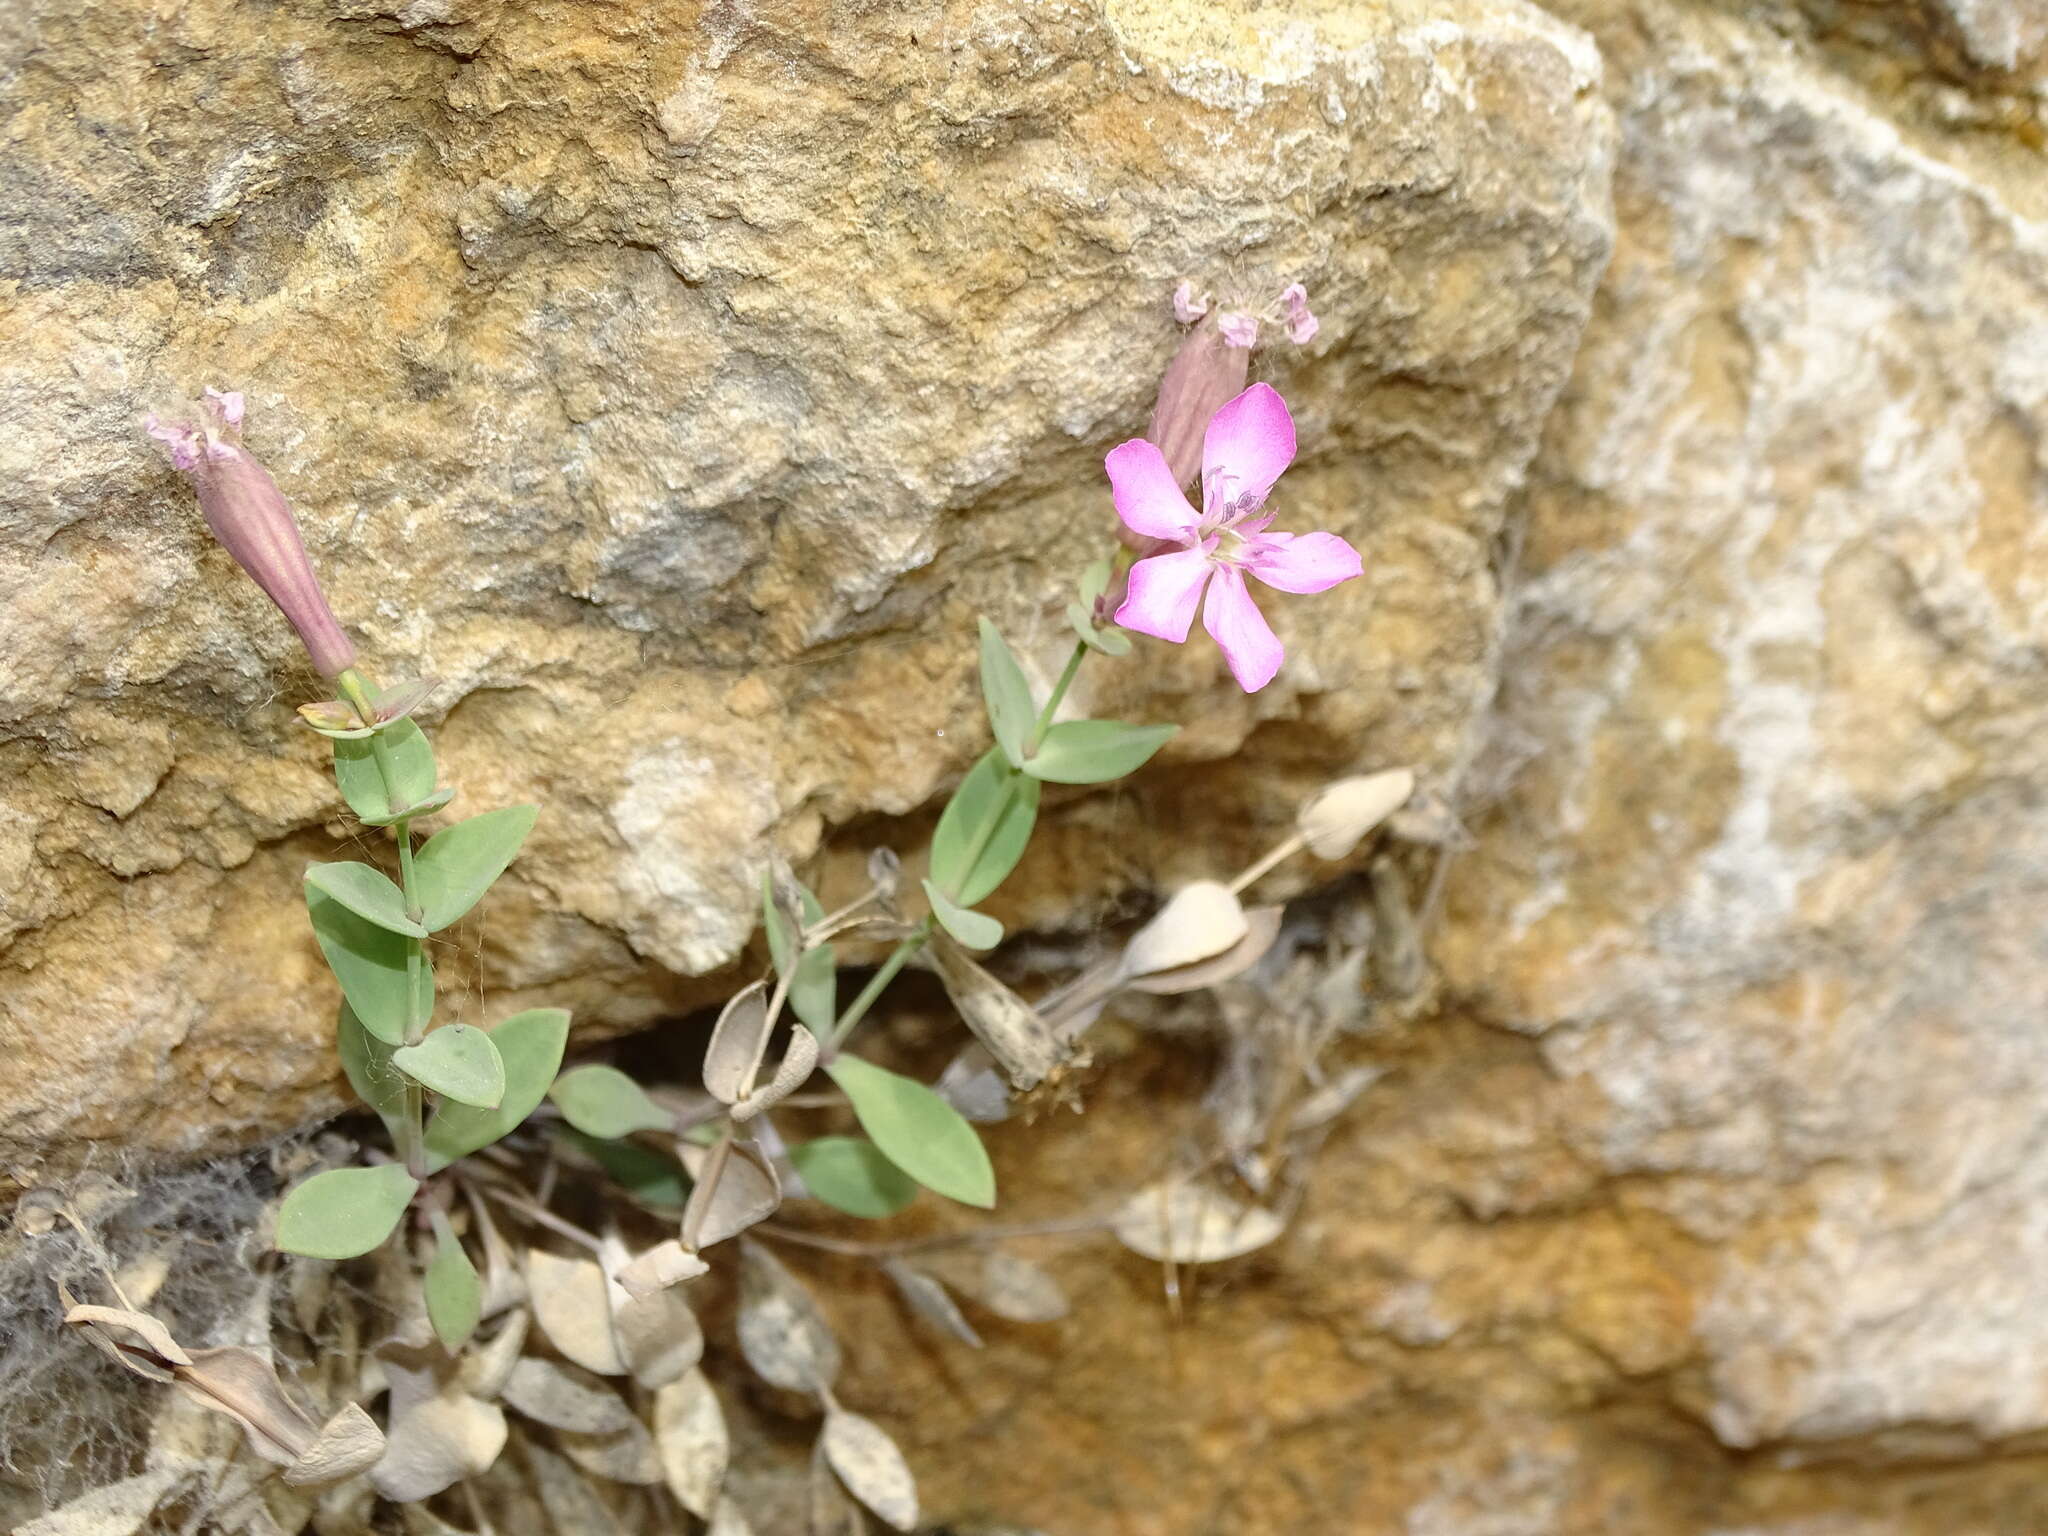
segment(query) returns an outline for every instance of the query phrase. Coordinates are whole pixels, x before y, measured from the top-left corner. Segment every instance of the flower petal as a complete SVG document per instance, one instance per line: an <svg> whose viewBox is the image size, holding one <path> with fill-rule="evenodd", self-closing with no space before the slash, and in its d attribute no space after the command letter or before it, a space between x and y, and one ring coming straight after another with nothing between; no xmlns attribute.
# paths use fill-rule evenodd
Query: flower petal
<svg viewBox="0 0 2048 1536"><path fill-rule="evenodd" d="M1199 548L1156 556L1136 562L1129 572L1127 594L1113 618L1121 627L1177 643L1184 642L1194 619L1202 589L1214 568L1206 551Z"/></svg>
<svg viewBox="0 0 2048 1536"><path fill-rule="evenodd" d="M1158 446L1143 439L1131 439L1115 447L1106 457L1104 465L1112 485L1115 509L1128 528L1147 537L1185 542L1197 522L1197 515L1180 490Z"/></svg>
<svg viewBox="0 0 2048 1536"><path fill-rule="evenodd" d="M1296 455L1296 431L1284 399L1271 386L1258 382L1221 407L1209 421L1204 440L1204 484L1220 475L1228 478L1227 495L1232 499L1253 496L1263 497Z"/></svg>
<svg viewBox="0 0 2048 1536"><path fill-rule="evenodd" d="M1270 586L1285 592L1303 594L1320 592L1362 575L1362 561L1357 551L1344 539L1324 531L1300 535L1281 533L1259 535L1251 540L1246 565L1249 573Z"/></svg>
<svg viewBox="0 0 2048 1536"><path fill-rule="evenodd" d="M1250 595L1242 573L1233 567L1220 568L1209 589L1203 612L1204 627L1219 645L1237 682L1248 693L1259 691L1278 673L1285 652Z"/></svg>

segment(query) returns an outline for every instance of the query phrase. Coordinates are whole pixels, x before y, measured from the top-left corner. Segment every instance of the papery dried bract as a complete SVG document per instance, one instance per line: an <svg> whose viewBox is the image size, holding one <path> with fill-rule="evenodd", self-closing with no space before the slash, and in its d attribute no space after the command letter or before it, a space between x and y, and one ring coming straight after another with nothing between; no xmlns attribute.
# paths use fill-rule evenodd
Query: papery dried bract
<svg viewBox="0 0 2048 1536"><path fill-rule="evenodd" d="M1297 830L1312 854L1327 860L1342 859L1367 835L1407 802L1416 785L1412 769L1400 768L1337 780L1318 791L1300 806L1296 819Z"/></svg>
<svg viewBox="0 0 2048 1536"><path fill-rule="evenodd" d="M802 1024L791 1026L789 1046L771 1081L754 1090L732 1105L731 1118L737 1124L744 1124L795 1092L810 1078L820 1058L820 1046L815 1036Z"/></svg>

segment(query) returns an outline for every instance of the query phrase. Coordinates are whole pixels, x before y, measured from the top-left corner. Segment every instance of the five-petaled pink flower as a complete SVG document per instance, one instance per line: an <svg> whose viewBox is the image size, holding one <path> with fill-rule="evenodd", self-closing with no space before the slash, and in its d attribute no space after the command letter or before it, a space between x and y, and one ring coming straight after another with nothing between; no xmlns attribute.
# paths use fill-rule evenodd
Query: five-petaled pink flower
<svg viewBox="0 0 2048 1536"><path fill-rule="evenodd" d="M1114 616L1116 624L1178 644L1185 641L1199 605L1207 632L1216 640L1241 688L1253 693L1271 681L1281 665L1284 651L1245 585L1247 573L1279 591L1317 593L1362 574L1361 557L1345 540L1328 532L1293 534L1267 531L1274 517L1263 509L1266 497L1297 451L1294 425L1282 397L1268 385L1259 382L1222 405L1208 423L1203 443L1202 510L1190 506L1159 448L1143 438L1128 441L1109 452L1105 462L1118 514L1131 531L1182 548L1138 561L1129 572L1128 594Z"/></svg>

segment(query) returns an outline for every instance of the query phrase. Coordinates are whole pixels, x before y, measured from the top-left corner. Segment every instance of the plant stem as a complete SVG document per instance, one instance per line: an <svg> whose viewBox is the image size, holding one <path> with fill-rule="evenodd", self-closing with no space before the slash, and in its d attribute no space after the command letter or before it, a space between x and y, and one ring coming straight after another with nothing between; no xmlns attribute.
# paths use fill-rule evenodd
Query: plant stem
<svg viewBox="0 0 2048 1536"><path fill-rule="evenodd" d="M834 1053L872 1007L881 994L909 960L929 939L932 920L928 915L913 933L899 942L863 989L835 1022L825 1053L827 1057Z"/></svg>
<svg viewBox="0 0 2048 1536"><path fill-rule="evenodd" d="M424 1136L424 1095L420 1084L407 1075L404 1084L397 1136L398 1149L414 1179L425 1179L427 1170ZM425 1036L428 1010L421 1006L423 941L407 936L406 941L407 1000L405 1038L407 1046L418 1045ZM402 819L392 827L399 849L402 888L408 914L417 920L420 908L415 867L410 838L410 819ZM382 738L373 738L373 746L383 748Z"/></svg>
<svg viewBox="0 0 2048 1536"><path fill-rule="evenodd" d="M1233 894L1240 894L1255 882L1305 846L1305 839L1298 832L1285 840L1237 876L1228 887Z"/></svg>
<svg viewBox="0 0 2048 1536"><path fill-rule="evenodd" d="M1036 752L1052 722L1054 716L1075 678L1080 666L1090 649L1085 642L1077 641L1054 688L1036 722L1023 754L1027 759Z"/></svg>

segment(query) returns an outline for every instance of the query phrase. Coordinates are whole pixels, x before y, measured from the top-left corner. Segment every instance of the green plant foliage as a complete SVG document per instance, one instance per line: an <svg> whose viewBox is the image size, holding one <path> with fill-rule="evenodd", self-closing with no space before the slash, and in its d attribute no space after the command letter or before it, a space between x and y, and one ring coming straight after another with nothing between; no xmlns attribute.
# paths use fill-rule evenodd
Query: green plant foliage
<svg viewBox="0 0 2048 1536"><path fill-rule="evenodd" d="M873 1219L888 1217L906 1208L915 1198L919 1185L889 1161L871 1141L861 1137L827 1136L789 1148L789 1158L810 1193L820 1201L852 1216Z"/></svg>
<svg viewBox="0 0 2048 1536"><path fill-rule="evenodd" d="M1131 648L1130 637L1114 624L1106 628L1097 625L1094 616L1097 601L1107 589L1113 571L1108 560L1099 560L1089 565L1081 580L1078 599L1068 602L1066 612L1069 623L1077 637L1092 648L1105 655L1120 656L1127 654Z"/></svg>
<svg viewBox="0 0 2048 1536"><path fill-rule="evenodd" d="M436 811L453 801L455 792L452 787L444 787L390 816L381 818L369 817L359 817L366 825L382 827L391 825Z"/></svg>
<svg viewBox="0 0 2048 1536"><path fill-rule="evenodd" d="M423 949L420 953L417 990L409 990L407 958L417 942L361 917L308 880L305 889L308 911L319 946L363 1028L389 1045L402 1043L411 1017L424 1020L431 1014L434 998L432 966Z"/></svg>
<svg viewBox="0 0 2048 1536"><path fill-rule="evenodd" d="M438 1339L450 1353L459 1351L474 1331L480 1319L483 1294L481 1281L473 1264L443 1217L436 1215L436 1251L424 1274L423 1289L428 1318Z"/></svg>
<svg viewBox="0 0 2048 1536"><path fill-rule="evenodd" d="M1026 849L1035 823L1040 794L1039 781L1011 769L999 750L993 749L976 762L950 800L935 829L930 852L931 879L959 905L971 908L992 893L1015 867Z"/></svg>
<svg viewBox="0 0 2048 1536"><path fill-rule="evenodd" d="M457 921L470 910L508 866L529 833L539 812L536 806L517 806L486 812L449 827L431 837L417 854L415 869L424 920L428 931L438 931Z"/></svg>
<svg viewBox="0 0 2048 1536"><path fill-rule="evenodd" d="M443 1101L427 1125L425 1136L429 1168L432 1172L503 1137L526 1119L544 1098L557 1073L567 1038L569 1015L566 1010L547 1008L524 1011L505 1019L489 1032L505 1070L505 1092L494 1110Z"/></svg>
<svg viewBox="0 0 2048 1536"><path fill-rule="evenodd" d="M995 1184L992 1166L975 1130L952 1106L927 1086L852 1056L839 1056L825 1069L847 1096L864 1131L891 1162L925 1187L963 1203L989 1209L995 1202Z"/></svg>
<svg viewBox="0 0 2048 1536"><path fill-rule="evenodd" d="M932 906L934 915L945 930L964 947L975 950L988 950L1000 943L1005 930L1000 921L983 913L962 907L951 900L929 879L925 879L923 888Z"/></svg>
<svg viewBox="0 0 2048 1536"><path fill-rule="evenodd" d="M363 1102L377 1112L396 1143L403 1120L406 1078L391 1062L392 1047L366 1029L345 998L339 1009L337 1024L337 1051L352 1089Z"/></svg>
<svg viewBox="0 0 2048 1536"><path fill-rule="evenodd" d="M980 644L980 679L991 727L1003 756L1013 768L1022 766L1026 749L1035 724L1037 709L1022 669L995 626L985 616L979 620Z"/></svg>
<svg viewBox="0 0 2048 1536"><path fill-rule="evenodd" d="M635 1142L594 1137L571 1128L560 1131L559 1139L584 1153L643 1205L660 1214L680 1217L692 1184L676 1160Z"/></svg>
<svg viewBox="0 0 2048 1536"><path fill-rule="evenodd" d="M308 887L321 893L378 927L414 938L424 938L429 930L406 916L406 903L398 886L374 867L360 862L348 861L310 865L304 878Z"/></svg>
<svg viewBox="0 0 2048 1536"><path fill-rule="evenodd" d="M604 1065L587 1065L559 1075L548 1093L570 1125L587 1136L608 1139L622 1138L639 1131L673 1130L674 1116L657 1106L634 1080L618 1069Z"/></svg>
<svg viewBox="0 0 2048 1536"><path fill-rule="evenodd" d="M803 953L789 988L788 1005L797 1018L822 1035L829 1033L836 1016L836 953L831 945L822 945ZM786 918L775 902L772 876L764 871L762 879L764 925L777 974L786 974L797 942ZM798 886L805 923L814 925L824 917L822 905L807 887Z"/></svg>
<svg viewBox="0 0 2048 1536"><path fill-rule="evenodd" d="M504 1066L488 1032L465 1024L453 1024L428 1033L417 1045L400 1047L391 1053L392 1063L416 1081L446 1099L484 1109L497 1108L506 1089Z"/></svg>
<svg viewBox="0 0 2048 1536"><path fill-rule="evenodd" d="M374 734L378 739L336 739L333 747L335 780L352 811L365 822L382 825L435 793L436 765L431 747L420 729L410 719L394 721ZM386 749L393 772L397 802L393 804L375 754L379 740Z"/></svg>
<svg viewBox="0 0 2048 1536"><path fill-rule="evenodd" d="M419 1185L402 1166L389 1164L373 1167L337 1169L319 1173L295 1186L284 1199L278 1217L276 1247L283 1251L323 1259L347 1259L375 1250L391 1234Z"/></svg>
<svg viewBox="0 0 2048 1536"><path fill-rule="evenodd" d="M1068 784L1095 784L1120 778L1141 766L1179 729L1174 725L1137 726L1113 721L1074 721L1051 726L1037 752L1024 767L1035 779Z"/></svg>

